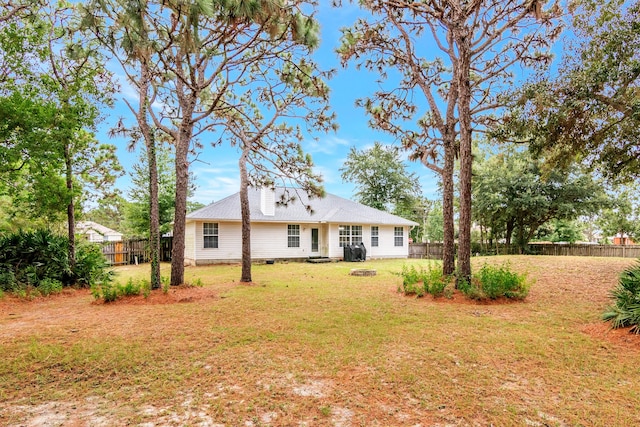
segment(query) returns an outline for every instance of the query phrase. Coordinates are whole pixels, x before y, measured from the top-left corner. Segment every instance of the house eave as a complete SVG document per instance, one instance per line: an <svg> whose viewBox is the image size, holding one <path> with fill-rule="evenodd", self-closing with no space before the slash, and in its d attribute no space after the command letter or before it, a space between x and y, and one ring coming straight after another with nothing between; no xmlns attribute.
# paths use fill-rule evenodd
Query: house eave
<svg viewBox="0 0 640 427"><path fill-rule="evenodd" d="M275 219L271 220L270 219L259 219L253 219L249 222L253 224L261 223L262 224L289 224L293 223L298 224L314 224L327 225L334 224L355 225L388 226L400 226L415 227L419 225L418 223L391 223L377 222L368 220L364 221L354 220L337 221L317 220L289 219ZM239 223L243 222L239 219L223 218L188 218L186 222L216 222Z"/></svg>

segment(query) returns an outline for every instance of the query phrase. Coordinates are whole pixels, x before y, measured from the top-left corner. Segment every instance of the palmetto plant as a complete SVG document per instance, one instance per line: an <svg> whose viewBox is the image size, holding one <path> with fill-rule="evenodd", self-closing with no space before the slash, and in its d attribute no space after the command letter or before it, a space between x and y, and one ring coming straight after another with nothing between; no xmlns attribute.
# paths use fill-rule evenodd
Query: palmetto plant
<svg viewBox="0 0 640 427"><path fill-rule="evenodd" d="M611 321L612 328L616 328L631 327L630 332L640 334L640 261L633 266L624 271L620 274L618 286L610 292L611 299L614 300L614 304L608 307L601 317L605 321Z"/></svg>
<svg viewBox="0 0 640 427"><path fill-rule="evenodd" d="M0 287L8 290L12 290L18 287L31 286L37 287L40 281L46 278L58 281L62 283L69 283L72 273L69 267L67 255L67 241L65 237L55 235L47 230L38 230L31 232L23 231L0 238Z"/></svg>
<svg viewBox="0 0 640 427"><path fill-rule="evenodd" d="M38 230L26 232L24 231L0 237L0 290L20 291L29 287L38 288L43 285L46 294L51 293L46 290L55 289L75 283L88 287L95 283L111 279L106 260L98 247L90 244L80 244L77 249L75 270L70 268L68 257L68 240L66 236L57 235L48 230Z"/></svg>

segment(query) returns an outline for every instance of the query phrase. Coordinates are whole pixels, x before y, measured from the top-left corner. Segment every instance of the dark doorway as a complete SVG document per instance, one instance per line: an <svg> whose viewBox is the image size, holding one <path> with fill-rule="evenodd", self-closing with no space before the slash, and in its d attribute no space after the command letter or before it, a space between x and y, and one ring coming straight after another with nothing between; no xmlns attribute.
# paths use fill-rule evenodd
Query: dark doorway
<svg viewBox="0 0 640 427"><path fill-rule="evenodd" d="M314 252L318 252L319 246L319 232L318 228L312 228L311 231L311 251Z"/></svg>

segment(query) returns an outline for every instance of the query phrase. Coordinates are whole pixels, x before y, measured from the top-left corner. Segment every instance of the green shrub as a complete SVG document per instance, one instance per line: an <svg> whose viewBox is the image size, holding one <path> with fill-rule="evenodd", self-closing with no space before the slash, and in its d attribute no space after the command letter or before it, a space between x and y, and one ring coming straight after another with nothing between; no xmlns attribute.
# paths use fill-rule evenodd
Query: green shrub
<svg viewBox="0 0 640 427"><path fill-rule="evenodd" d="M190 285L196 287L204 287L204 283L202 281L200 277L196 278L190 282Z"/></svg>
<svg viewBox="0 0 640 427"><path fill-rule="evenodd" d="M148 280L134 280L131 278L124 284L118 284L110 280L105 283L92 286L91 291L95 299L102 299L106 302L111 302L123 297L131 296L142 295L146 298L151 294L151 286Z"/></svg>
<svg viewBox="0 0 640 427"><path fill-rule="evenodd" d="M119 293L120 286L112 280L108 280L104 282L96 282L91 285L91 293L95 299L102 299L106 302L111 302L116 300L120 295L120 291Z"/></svg>
<svg viewBox="0 0 640 427"><path fill-rule="evenodd" d="M480 300L485 298L485 297L482 291L482 287L478 285L476 280L472 279L472 282L476 283L475 285L465 280L461 281L458 281L458 289L467 297L474 300Z"/></svg>
<svg viewBox="0 0 640 427"><path fill-rule="evenodd" d="M41 280L37 287L38 292L43 296L47 296L53 294L61 292L63 288L63 284L59 281L54 279L46 278Z"/></svg>
<svg viewBox="0 0 640 427"><path fill-rule="evenodd" d="M405 295L415 295L418 297L422 297L424 294L424 287L422 283L418 283L421 281L421 273L416 270L415 266L406 267L408 266L403 264L402 270L399 274L403 279L402 284L397 290Z"/></svg>
<svg viewBox="0 0 640 427"><path fill-rule="evenodd" d="M161 276L161 279L162 289L165 294L167 294L169 290L170 286L170 277L168 276Z"/></svg>
<svg viewBox="0 0 640 427"><path fill-rule="evenodd" d="M0 291L7 291L13 289L17 285L17 281L13 269L8 266L0 265Z"/></svg>
<svg viewBox="0 0 640 427"><path fill-rule="evenodd" d="M526 275L512 272L508 263L501 266L495 266L484 264L477 273L474 274L470 283L460 283L459 288L467 297L478 300L487 299L495 299L503 297L510 299L523 300L528 294L530 286L526 279Z"/></svg>
<svg viewBox="0 0 640 427"><path fill-rule="evenodd" d="M118 297L118 285L112 281L99 285L94 285L93 289L97 289L97 293L92 291L96 299L103 298L105 302L110 302L115 301Z"/></svg>
<svg viewBox="0 0 640 427"><path fill-rule="evenodd" d="M441 269L437 268L433 268L430 263L427 270L422 270L422 279L424 287L426 293L430 294L435 298L444 296L451 297L453 291L450 286L452 282L451 278L442 275Z"/></svg>
<svg viewBox="0 0 640 427"><path fill-rule="evenodd" d="M420 298L426 294L430 294L434 297L451 296L452 290L450 286L451 282L450 278L443 277L440 269L433 267L430 262L426 270L421 267L419 271L413 265L409 267L405 265L399 275L403 278L403 282L398 291L407 295L415 295Z"/></svg>
<svg viewBox="0 0 640 427"><path fill-rule="evenodd" d="M149 297L151 293L151 285L150 281L145 281L145 282L141 288L141 291L145 299Z"/></svg>
<svg viewBox="0 0 640 427"><path fill-rule="evenodd" d="M416 283L421 280L421 273L419 273L413 265L409 267L403 264L401 275L403 278L403 285L411 285Z"/></svg>
<svg viewBox="0 0 640 427"><path fill-rule="evenodd" d="M81 242L77 245L76 252L76 259L75 274L76 282L79 286L88 287L95 283L102 283L113 280L113 272L99 245L87 242Z"/></svg>
<svg viewBox="0 0 640 427"><path fill-rule="evenodd" d="M616 328L631 327L631 333L640 334L640 261L633 266L622 272L619 277L618 285L610 293L610 297L615 303L608 307L601 317L605 321L610 321L612 328Z"/></svg>
<svg viewBox="0 0 640 427"><path fill-rule="evenodd" d="M128 278L130 279L125 284L120 286L118 290L118 294L122 296L128 296L139 295L141 292L141 286L139 282L134 282L132 278Z"/></svg>

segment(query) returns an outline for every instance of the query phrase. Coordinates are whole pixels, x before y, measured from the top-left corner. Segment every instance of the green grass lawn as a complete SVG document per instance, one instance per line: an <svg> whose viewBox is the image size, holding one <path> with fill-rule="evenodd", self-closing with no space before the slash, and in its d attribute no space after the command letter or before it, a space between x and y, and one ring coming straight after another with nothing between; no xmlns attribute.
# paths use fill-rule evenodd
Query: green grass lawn
<svg viewBox="0 0 640 427"><path fill-rule="evenodd" d="M240 266L191 267L186 269L186 282L200 281L204 287L168 291L185 296L170 303L153 303L153 298L117 301L111 304L96 304L88 291L79 291L35 301L0 300L0 397L0 425L33 425L34 420L50 420L50 425L335 426L493 425L568 426L640 426L640 337L607 331L599 319L620 271L634 261L623 259L513 256L474 259L474 266L509 261L514 270L527 273L533 283L529 297L523 302L487 305L442 299L405 297L396 291L402 279L397 275L405 264L426 265L422 260L390 260L355 263L254 265L252 285L238 283ZM117 281L147 277L149 265L118 267ZM375 277L349 276L351 268L376 268ZM164 265L162 274L169 276L168 266Z"/></svg>

